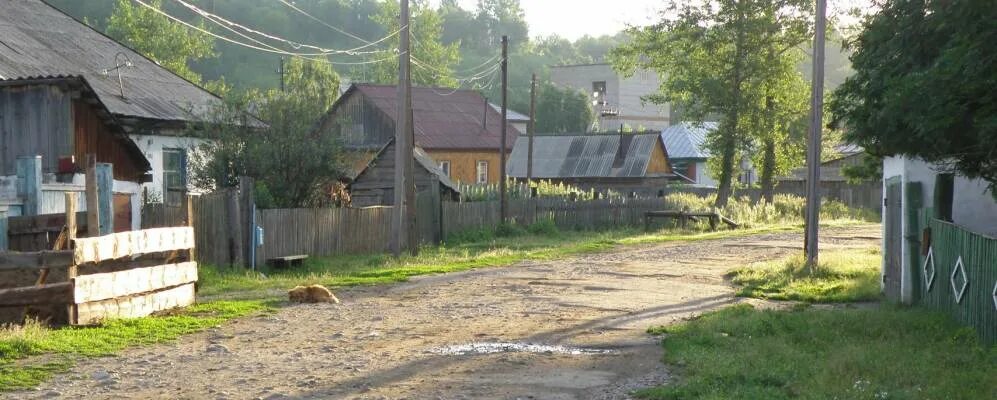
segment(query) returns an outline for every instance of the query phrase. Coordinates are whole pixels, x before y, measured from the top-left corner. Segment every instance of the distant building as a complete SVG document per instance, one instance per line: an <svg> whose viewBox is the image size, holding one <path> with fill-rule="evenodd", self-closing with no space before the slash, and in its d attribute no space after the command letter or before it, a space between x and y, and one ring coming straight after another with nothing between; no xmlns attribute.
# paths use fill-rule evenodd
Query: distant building
<svg viewBox="0 0 997 400"><path fill-rule="evenodd" d="M672 109L669 104L659 105L644 102L641 98L654 93L658 90L660 83L658 76L654 71L640 70L627 79L613 69L609 63L590 64L551 66L551 81L559 86L571 88L584 92L590 97L597 119L598 131L618 131L623 124L638 130L663 130L678 121L677 116L673 116Z"/></svg>
<svg viewBox="0 0 997 400"><path fill-rule="evenodd" d="M179 206L188 190L187 167L188 153L204 140L185 135L189 123L202 121L210 107L221 101L217 96L173 73L148 58L40 0L0 1L0 80L70 76L83 76L98 98L145 155L152 167L152 179L143 187L156 197Z"/></svg>
<svg viewBox="0 0 997 400"><path fill-rule="evenodd" d="M653 196L671 182L689 182L673 172L665 147L658 132L629 134L574 134L540 135L534 136L533 178L574 185L584 189L611 190L628 193L635 192ZM517 179L527 179L528 137L522 136L516 143L508 163L508 176Z"/></svg>
<svg viewBox="0 0 997 400"><path fill-rule="evenodd" d="M507 143L505 151L501 151L501 115L476 91L421 87L412 87L412 105L415 145L423 149L449 178L466 183L496 183L499 179L500 154L509 154L520 133L510 122L507 128ZM340 137L347 148L361 152L378 151L394 137L397 108L397 86L365 84L353 84L336 102L319 124L319 131Z"/></svg>
<svg viewBox="0 0 997 400"><path fill-rule="evenodd" d="M661 134L662 139L670 157L675 174L682 174L697 185L709 187L716 187L717 181L709 175L706 163L709 156L709 152L705 145L707 133L717 128L717 124L713 122L706 122L700 125L689 123L680 123L664 129Z"/></svg>
<svg viewBox="0 0 997 400"><path fill-rule="evenodd" d="M513 110L511 109L507 109L507 120L511 126L512 126L521 134L529 133L527 131L530 118L529 116ZM497 112L501 113L501 106L493 103L489 103Z"/></svg>

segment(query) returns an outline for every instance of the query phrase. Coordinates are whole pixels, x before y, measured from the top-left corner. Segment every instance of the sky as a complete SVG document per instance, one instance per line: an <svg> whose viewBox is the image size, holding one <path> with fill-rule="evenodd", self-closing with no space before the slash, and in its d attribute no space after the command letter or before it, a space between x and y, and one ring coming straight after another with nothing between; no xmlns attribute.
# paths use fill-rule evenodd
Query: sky
<svg viewBox="0 0 997 400"><path fill-rule="evenodd" d="M587 34L591 36L611 35L624 29L629 25L647 25L659 19L658 15L668 2L664 0L520 0L532 37L556 34L567 39L574 40ZM836 13L840 10L856 6L866 6L873 0L829 0L829 14ZM458 0L462 7L472 9L476 6L477 0Z"/></svg>

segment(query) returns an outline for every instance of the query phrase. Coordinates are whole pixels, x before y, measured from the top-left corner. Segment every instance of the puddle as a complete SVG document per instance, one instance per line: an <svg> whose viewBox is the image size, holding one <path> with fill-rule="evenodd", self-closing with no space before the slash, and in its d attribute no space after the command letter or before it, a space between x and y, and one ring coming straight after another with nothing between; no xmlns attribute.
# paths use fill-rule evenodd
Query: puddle
<svg viewBox="0 0 997 400"><path fill-rule="evenodd" d="M585 355L614 354L615 350L576 347L525 343L503 342L474 342L465 344L446 346L430 350L433 354L448 355L463 355L486 354L518 352L548 354Z"/></svg>

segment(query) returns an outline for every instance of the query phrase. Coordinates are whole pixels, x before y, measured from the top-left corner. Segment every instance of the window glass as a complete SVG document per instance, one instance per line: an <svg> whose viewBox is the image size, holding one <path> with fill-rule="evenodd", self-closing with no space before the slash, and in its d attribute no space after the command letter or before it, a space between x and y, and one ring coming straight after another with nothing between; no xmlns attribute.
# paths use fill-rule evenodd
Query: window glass
<svg viewBox="0 0 997 400"><path fill-rule="evenodd" d="M480 184L488 183L488 161L477 161L477 178L476 182Z"/></svg>
<svg viewBox="0 0 997 400"><path fill-rule="evenodd" d="M182 205L184 197L187 191L186 184L186 152L182 149L163 149L163 189L164 201L166 205L178 207Z"/></svg>
<svg viewBox="0 0 997 400"><path fill-rule="evenodd" d="M450 161L448 160L442 160L444 161L440 161L438 165L440 169L441 169L445 176L450 177Z"/></svg>

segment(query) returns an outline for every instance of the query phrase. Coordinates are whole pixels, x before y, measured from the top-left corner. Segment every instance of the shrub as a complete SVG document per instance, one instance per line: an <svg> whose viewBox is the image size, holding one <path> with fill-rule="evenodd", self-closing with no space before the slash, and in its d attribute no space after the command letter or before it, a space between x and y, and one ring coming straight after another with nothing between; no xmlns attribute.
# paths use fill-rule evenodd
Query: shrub
<svg viewBox="0 0 997 400"><path fill-rule="evenodd" d="M538 235L553 236L561 234L553 220L547 219L545 220L537 221L527 227L527 231L533 234Z"/></svg>

